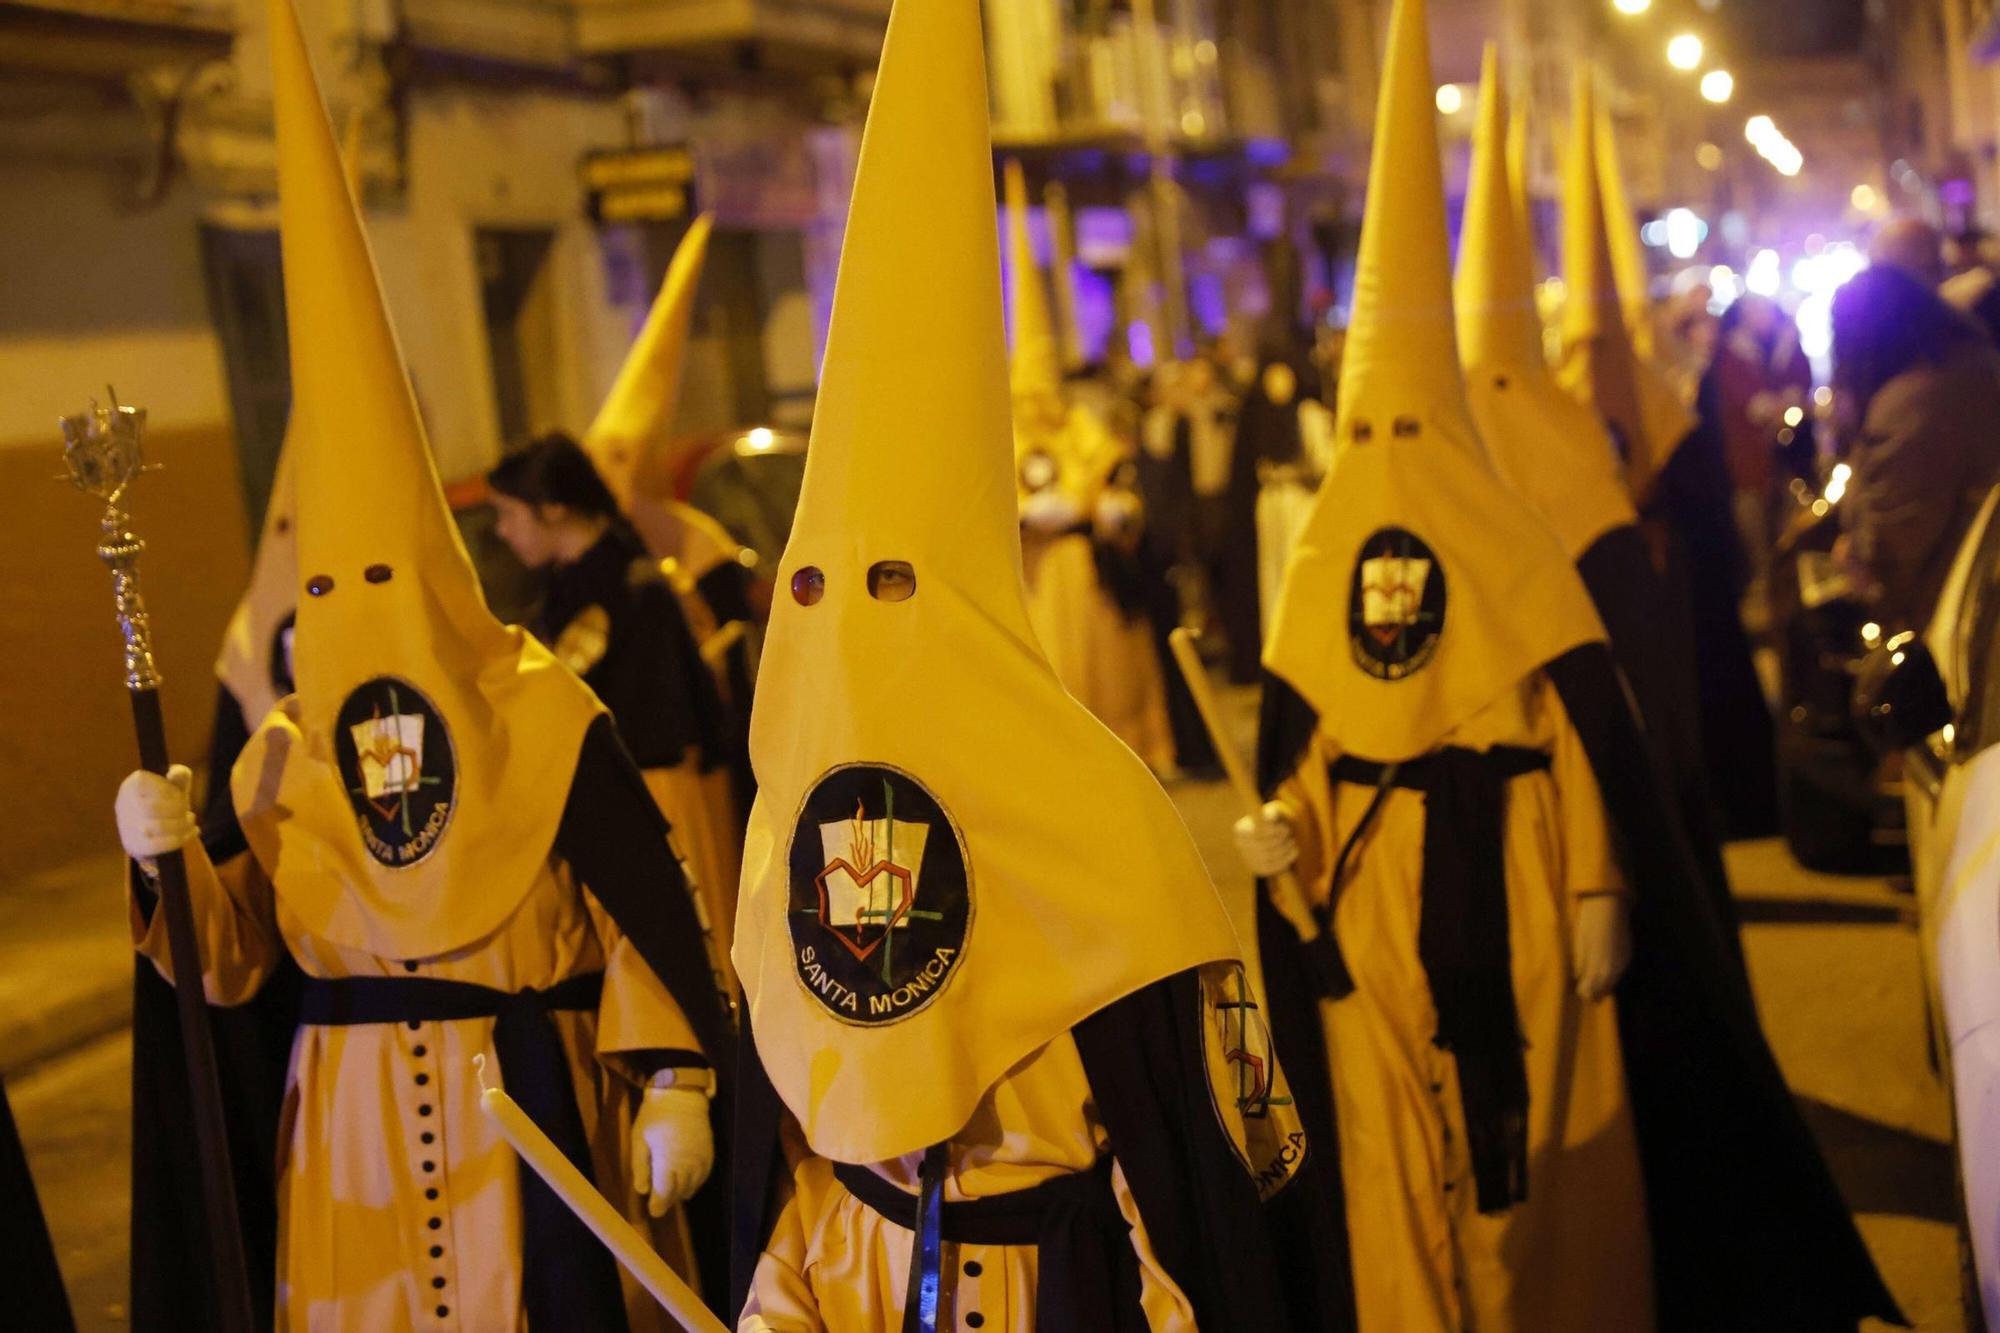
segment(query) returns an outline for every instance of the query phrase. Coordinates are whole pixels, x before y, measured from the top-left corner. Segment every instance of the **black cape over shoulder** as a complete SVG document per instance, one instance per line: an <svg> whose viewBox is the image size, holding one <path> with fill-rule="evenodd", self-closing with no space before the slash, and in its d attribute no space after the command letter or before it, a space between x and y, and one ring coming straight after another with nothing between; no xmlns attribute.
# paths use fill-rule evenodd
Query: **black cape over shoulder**
<svg viewBox="0 0 2000 1333"><path fill-rule="evenodd" d="M674 996L717 1074L716 1163L708 1184L685 1204L707 1301L719 1311L726 1293L728 1140L735 1040L727 1001L715 992L698 918L683 872L667 841L666 824L609 716L599 716L585 733L553 852L567 863ZM141 1021L153 1023L154 1038L135 1048L134 1103L133 1321L136 1329L205 1332L215 1327L198 1179L186 1145L192 1141L192 1124L171 991L142 959ZM273 981L253 1004L237 1009L210 1008L257 1309L262 1326L269 1327L277 1259L275 1232L278 1117L297 1017L295 983L280 991ZM230 811L225 824L210 822L203 839L217 865L248 850ZM142 1212L137 1172L142 1168L158 1183ZM164 1004L147 1003L147 978L164 994ZM607 1191L622 1188L618 1182L598 1182Z"/></svg>
<svg viewBox="0 0 2000 1333"><path fill-rule="evenodd" d="M1251 1179L1226 1137L1212 1104L1201 1042L1199 976L1190 970L1158 981L1096 1012L1072 1030L1097 1107L1158 1259L1190 1302L1203 1333L1267 1333L1328 1327L1297 1317L1288 1309L1276 1252L1269 1239L1281 1220L1294 1221L1310 1216L1296 1182L1277 1197L1291 1212L1266 1213ZM787 1168L778 1138L783 1109L745 1031L738 1119L731 1312L740 1311L775 1219L780 1178Z"/></svg>
<svg viewBox="0 0 2000 1333"><path fill-rule="evenodd" d="M1634 957L1616 992L1621 1038L1645 1181L1660 1333L1824 1333L1852 1329L1867 1315L1902 1322L1762 1035L1745 977L1660 785L1608 649L1601 642L1572 650L1542 668L1558 691L1598 780L1633 890ZM1323 1030L1295 936L1261 894L1260 931L1276 1050L1293 1083L1310 1138L1331 1143L1335 1130ZM1258 768L1267 793L1296 768L1318 722L1312 708L1284 682L1267 676Z"/></svg>
<svg viewBox="0 0 2000 1333"><path fill-rule="evenodd" d="M1665 794L1684 831L1686 844L1705 880L1731 952L1741 959L1736 914L1723 858L1721 830L1704 763L1700 700L1690 646L1693 636L1683 576L1671 579L1657 571L1642 528L1629 523L1601 535L1577 561L1577 568L1604 625L1618 669L1631 688L1634 703Z"/></svg>
<svg viewBox="0 0 2000 1333"><path fill-rule="evenodd" d="M573 620L593 606L603 609L609 620L607 643L601 657L581 674L616 719L620 736L641 769L673 768L692 750L698 754L702 771L712 771L730 761L721 699L673 589L635 534L621 523L615 524L577 562L554 571L534 632L553 647Z"/></svg>
<svg viewBox="0 0 2000 1333"><path fill-rule="evenodd" d="M748 753L748 725L754 694L754 674L749 636L745 635L729 647L720 671L727 697L722 700L721 741L739 811L745 822L757 789ZM719 628L738 621L749 627L758 624L750 598L751 574L747 567L733 560L717 564L696 581L695 588Z"/></svg>
<svg viewBox="0 0 2000 1333"><path fill-rule="evenodd" d="M1661 473L1645 519L1663 524L1672 539L1672 561L1690 613L1699 696L1703 752L1711 792L1729 838L1766 836L1779 830L1775 727L1755 669L1753 647L1738 608L1750 581L1751 563L1735 524L1711 376L1705 377L1700 400L1703 424L1681 444Z"/></svg>

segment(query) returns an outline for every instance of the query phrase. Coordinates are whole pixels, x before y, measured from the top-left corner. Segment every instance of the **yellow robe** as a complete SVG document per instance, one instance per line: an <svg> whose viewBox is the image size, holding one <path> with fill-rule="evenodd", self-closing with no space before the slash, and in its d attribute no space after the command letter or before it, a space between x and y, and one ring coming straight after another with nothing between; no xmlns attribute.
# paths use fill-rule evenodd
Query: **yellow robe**
<svg viewBox="0 0 2000 1333"><path fill-rule="evenodd" d="M522 1326L520 1220L517 1159L479 1107L473 1056L492 1053L493 1018L410 1024L301 1027L295 1040L279 1136L279 1258L276 1329L366 1333L515 1330ZM625 1143L634 1086L617 1053L661 1048L700 1049L676 1001L593 899L561 867L543 866L516 912L482 941L443 957L409 961L384 958L318 938L289 912L252 855L239 855L217 869L195 843L186 857L209 1003L229 1006L250 1000L287 950L310 978L430 976L503 990L546 989L576 974L604 971L604 992L597 1011L558 1011L552 1016L565 1043L599 1182L613 1200L631 1195ZM134 907L133 930L138 949L172 981L162 913L145 922Z"/></svg>
<svg viewBox="0 0 2000 1333"><path fill-rule="evenodd" d="M1361 1333L1647 1333L1652 1326L1651 1266L1637 1144L1626 1091L1613 998L1586 1003L1573 990L1571 959L1574 903L1583 894L1624 891L1594 775L1554 687L1539 673L1447 735L1444 744L1475 748L1524 745L1552 755L1552 768L1507 783L1505 858L1514 991L1526 1044L1529 1121L1527 1199L1501 1216L1477 1212L1454 1059L1432 1043L1437 1020L1417 948L1425 808L1422 793L1393 788L1353 854L1335 913L1335 933L1357 988L1349 997L1320 1005L1332 1073ZM1327 766L1337 752L1322 735L1278 796L1298 814L1301 880L1318 903L1326 901L1333 859L1375 794L1361 785L1329 783Z"/></svg>
<svg viewBox="0 0 2000 1333"><path fill-rule="evenodd" d="M897 1333L907 1286L912 1233L880 1217L839 1183L829 1160L808 1153L794 1127L786 1145L794 1160L792 1188L757 1267L738 1333ZM1026 1058L993 1086L966 1127L951 1142L944 1190L947 1201L979 1199L1026 1189L1061 1174L1089 1169L1108 1148L1106 1131L1096 1115L1080 1055L1067 1033ZM938 1328L1034 1333L1037 1255L1033 1247L945 1244ZM1114 1166L1112 1186L1139 1261L1142 1309L1153 1333L1193 1333L1197 1325L1186 1299L1156 1258L1122 1172ZM917 1191L920 1154L871 1165L870 1170L909 1193Z"/></svg>
<svg viewBox="0 0 2000 1333"><path fill-rule="evenodd" d="M1128 620L1098 578L1091 537L1082 534L1046 535L1023 530L1023 552L1030 622L1062 686L1156 772L1170 771L1175 763L1170 726L1166 715L1164 678L1148 624L1142 617Z"/></svg>
<svg viewBox="0 0 2000 1333"><path fill-rule="evenodd" d="M1078 532L1050 534L1023 526L1023 566L1029 619L1040 644L1063 687L1158 773L1174 768L1174 748L1166 707L1165 681L1149 623L1143 616L1127 617L1098 577L1092 536ZM1053 485L1074 502L1082 521L1090 521L1120 456L1119 445L1096 415L1080 407L1071 409L1066 423L1046 450L1056 469ZM1017 455L1026 452L1017 441Z"/></svg>

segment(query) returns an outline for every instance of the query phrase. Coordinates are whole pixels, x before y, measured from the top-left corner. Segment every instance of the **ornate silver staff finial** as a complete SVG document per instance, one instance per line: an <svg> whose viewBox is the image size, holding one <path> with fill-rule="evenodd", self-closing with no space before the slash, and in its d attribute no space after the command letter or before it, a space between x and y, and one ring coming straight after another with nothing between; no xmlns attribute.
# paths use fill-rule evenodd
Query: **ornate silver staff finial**
<svg viewBox="0 0 2000 1333"><path fill-rule="evenodd" d="M86 413L60 418L69 482L78 489L105 502L98 556L112 572L115 607L124 643L126 685L133 692L157 689L161 681L154 662L149 619L139 588L137 565L145 543L130 531L121 500L134 479L147 468L143 454L144 409L120 405L113 390L108 390L109 407L93 402Z"/></svg>

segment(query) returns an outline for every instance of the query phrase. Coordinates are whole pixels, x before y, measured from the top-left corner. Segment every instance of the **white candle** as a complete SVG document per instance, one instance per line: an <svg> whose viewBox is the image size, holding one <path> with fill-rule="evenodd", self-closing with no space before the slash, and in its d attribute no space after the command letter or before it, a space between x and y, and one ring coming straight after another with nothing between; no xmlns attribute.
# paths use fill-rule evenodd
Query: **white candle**
<svg viewBox="0 0 2000 1333"><path fill-rule="evenodd" d="M482 1089L480 1105L514 1149L688 1333L730 1333L727 1329L621 1214L557 1148L502 1089L485 1085L483 1056L474 1056Z"/></svg>

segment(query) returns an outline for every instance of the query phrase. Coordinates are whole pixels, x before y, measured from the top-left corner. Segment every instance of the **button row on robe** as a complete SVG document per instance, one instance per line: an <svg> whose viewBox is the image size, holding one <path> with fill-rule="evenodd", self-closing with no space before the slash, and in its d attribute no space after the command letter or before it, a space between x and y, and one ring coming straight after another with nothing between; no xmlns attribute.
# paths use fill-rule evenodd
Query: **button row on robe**
<svg viewBox="0 0 2000 1333"><path fill-rule="evenodd" d="M982 1262L976 1259L967 1259L963 1265L963 1272L968 1278L977 1279L983 1274L984 1268ZM986 1323L984 1314L976 1310L964 1314L964 1322L967 1328L980 1329ZM976 1293L968 1293L976 1300Z"/></svg>
<svg viewBox="0 0 2000 1333"><path fill-rule="evenodd" d="M420 1166L424 1176L437 1176L437 1161L433 1156L420 1159ZM439 1214L430 1216L425 1223L428 1231L437 1232L443 1230L444 1220L441 1209ZM413 1046L410 1053L414 1060L426 1060L429 1055L428 1045L420 1041ZM439 1272L430 1278L431 1289L441 1294L448 1285L446 1277ZM425 1187L424 1198L433 1204L441 1200L441 1188L433 1184ZM419 1142L426 1147L435 1145L436 1134L429 1129L419 1132ZM431 1078L429 1072L420 1069L413 1077L417 1087L427 1087ZM427 1251L432 1260L442 1260L446 1250L442 1244L432 1244ZM450 1306L441 1302L434 1307L435 1316L441 1320L450 1318ZM427 1102L418 1105L419 1116L430 1117L435 1108ZM411 1031L421 1032L423 1024L412 1019L407 1025ZM405 961L405 971L414 972L419 969L415 961Z"/></svg>

